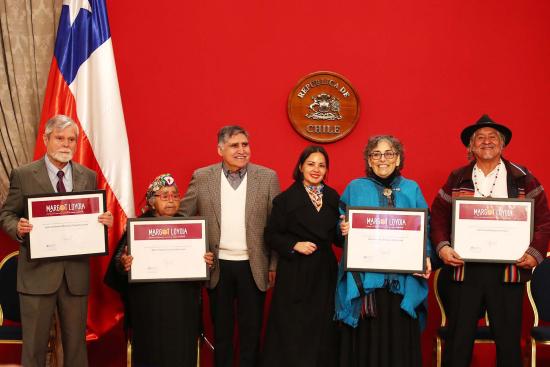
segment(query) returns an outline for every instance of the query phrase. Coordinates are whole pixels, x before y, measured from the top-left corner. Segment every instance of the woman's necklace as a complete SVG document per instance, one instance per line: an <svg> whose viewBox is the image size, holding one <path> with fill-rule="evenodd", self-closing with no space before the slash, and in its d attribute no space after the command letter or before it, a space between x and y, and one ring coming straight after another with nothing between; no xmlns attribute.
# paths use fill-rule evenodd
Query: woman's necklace
<svg viewBox="0 0 550 367"><path fill-rule="evenodd" d="M486 196L479 190L479 186L477 182L477 171L479 168L475 167L473 174L473 178L475 189L481 196L482 197L491 197L495 187L500 169L500 162L497 167L497 169L493 183L489 192Z"/></svg>

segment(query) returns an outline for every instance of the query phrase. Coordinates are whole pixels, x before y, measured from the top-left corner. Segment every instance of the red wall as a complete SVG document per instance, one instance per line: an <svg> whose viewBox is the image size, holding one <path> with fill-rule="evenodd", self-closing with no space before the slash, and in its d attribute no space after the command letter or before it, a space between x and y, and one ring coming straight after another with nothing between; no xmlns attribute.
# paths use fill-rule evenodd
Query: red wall
<svg viewBox="0 0 550 367"><path fill-rule="evenodd" d="M542 182L550 187L550 178L545 157L549 135L550 107L548 100L550 90L550 2L543 0L518 1L514 0L403 0L385 1L363 0L305 2L296 0L268 1L170 1L143 2L118 0L108 2L113 42L130 144L136 204L140 203L146 187L154 176L167 171L174 174L182 190L186 189L193 170L218 160L215 135L220 126L231 123L241 124L251 132L252 161L275 169L279 174L283 188L290 184L292 168L299 153L308 142L295 133L287 119L286 108L288 94L297 81L306 74L320 70L331 70L342 74L350 80L360 97L361 115L354 131L342 141L325 145L331 157L330 184L341 192L350 180L363 174L362 150L368 137L374 134L389 133L403 139L407 156L404 175L418 181L429 203L452 169L466 162L466 153L458 138L461 130L485 112L512 129L514 136L505 156L529 167ZM428 329L423 336L425 360L429 366L433 330L439 321L439 310L432 304ZM98 365L122 365L102 348L92 347L92 358L102 360ZM492 358L476 355L477 365L491 365Z"/></svg>
<svg viewBox="0 0 550 367"><path fill-rule="evenodd" d="M163 171L172 171L184 188L194 169L217 160L215 134L223 124L238 123L251 130L253 161L277 169L284 187L290 183L290 173L299 151L308 143L295 133L286 116L287 96L301 76L317 70L333 70L346 76L353 84L361 99L361 117L353 133L342 141L327 145L333 164L330 183L341 191L349 180L363 173L361 152L368 136L378 133L390 133L402 138L408 153L405 174L419 182L427 198L431 200L451 169L465 162L465 152L458 137L462 128L486 112L515 131L507 156L529 166L543 182L550 182L543 169L543 155L550 112L548 100L550 81L550 3L544 0L519 2L514 0L457 1L346 1L344 6L332 1L302 2L293 0L232 2L214 1L154 2L155 6L140 6L134 1L110 1L109 6L113 41L130 143L136 197L141 196L152 177Z"/></svg>

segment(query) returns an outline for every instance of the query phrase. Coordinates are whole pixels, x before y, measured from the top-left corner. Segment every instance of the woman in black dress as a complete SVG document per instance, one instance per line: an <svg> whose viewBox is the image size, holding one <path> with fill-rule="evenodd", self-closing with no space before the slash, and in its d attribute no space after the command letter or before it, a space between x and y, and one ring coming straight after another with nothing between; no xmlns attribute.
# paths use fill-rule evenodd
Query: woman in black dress
<svg viewBox="0 0 550 367"><path fill-rule="evenodd" d="M272 212L265 233L265 239L269 246L279 254L276 283L274 288L268 322L262 363L262 367L313 367L336 366L338 353L337 330L333 318L337 263L331 244L338 242L337 233L339 194L324 183L329 166L329 158L324 148L319 146L309 146L302 152L294 172L294 184L274 199Z"/></svg>
<svg viewBox="0 0 550 367"><path fill-rule="evenodd" d="M201 305L200 298L201 284L197 282L152 282L150 283L135 283L125 284L127 291L127 321L131 330L132 350L132 366L145 367L195 367L197 359L197 342L200 330ZM159 176L152 182L147 191L146 196L147 206L141 218L161 216L170 217L175 216L179 208L180 202L179 191L171 174L164 174ZM125 276L130 269L133 258L127 254L127 242L125 234L119 243L113 257L112 266ZM208 252L205 256L206 263L212 266L213 262L213 254Z"/></svg>

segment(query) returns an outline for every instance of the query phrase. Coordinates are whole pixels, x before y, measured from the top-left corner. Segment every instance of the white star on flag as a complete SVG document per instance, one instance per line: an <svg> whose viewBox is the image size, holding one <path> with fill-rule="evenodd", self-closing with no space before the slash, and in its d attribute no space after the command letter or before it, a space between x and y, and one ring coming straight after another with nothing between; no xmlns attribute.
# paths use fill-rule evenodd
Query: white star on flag
<svg viewBox="0 0 550 367"><path fill-rule="evenodd" d="M71 27L80 11L80 9L84 9L90 12L91 14L91 7L88 0L63 0L63 5L69 5L70 21Z"/></svg>

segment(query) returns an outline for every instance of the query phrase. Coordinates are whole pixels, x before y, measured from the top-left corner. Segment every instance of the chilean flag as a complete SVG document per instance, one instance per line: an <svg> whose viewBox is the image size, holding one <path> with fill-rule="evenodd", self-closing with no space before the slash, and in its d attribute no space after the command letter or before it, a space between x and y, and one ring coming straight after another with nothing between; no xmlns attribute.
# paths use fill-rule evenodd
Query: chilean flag
<svg viewBox="0 0 550 367"><path fill-rule="evenodd" d="M105 0L64 0L59 23L56 42L42 112L35 153L35 160L45 155L43 136L46 121L57 113L69 116L78 124L81 131L74 160L96 171L98 175L98 187L107 191L107 208L115 217L113 228L109 230L109 246L111 254L123 232L126 219L135 216L129 148L118 83L107 14ZM116 324L123 314L123 309L117 293L103 285L103 277L109 261L109 257L93 257L91 261L91 286L88 309L88 340L96 339Z"/></svg>

